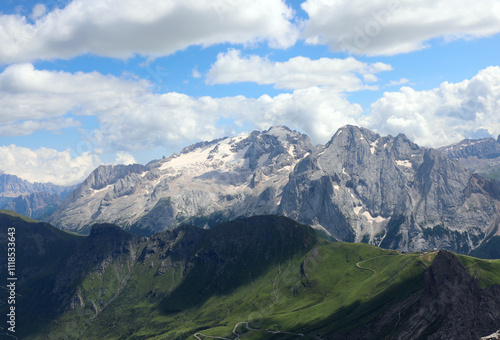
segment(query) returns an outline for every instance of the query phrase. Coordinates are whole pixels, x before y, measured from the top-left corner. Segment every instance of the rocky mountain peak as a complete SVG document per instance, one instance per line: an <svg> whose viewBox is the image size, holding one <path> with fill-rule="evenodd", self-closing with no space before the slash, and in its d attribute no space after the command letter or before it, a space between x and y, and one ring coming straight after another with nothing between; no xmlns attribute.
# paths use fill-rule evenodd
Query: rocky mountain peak
<svg viewBox="0 0 500 340"><path fill-rule="evenodd" d="M420 147L402 134L395 136L382 136L370 130L347 124L337 131L330 141L324 146L315 147L307 136L282 126L273 127L267 130L195 144L180 153L146 166L110 166L98 168L62 205L51 217L58 226L87 233L93 223L115 223L140 235L148 235L183 224L191 224L201 227L237 218L265 214L281 214L326 231L339 240L365 242L383 247L407 250L422 250L441 248L467 252L478 246L495 224L498 216L495 186L471 183L470 173L439 151Z"/></svg>
<svg viewBox="0 0 500 340"><path fill-rule="evenodd" d="M87 186L94 190L98 190L103 188L112 183L116 182L117 179L122 178L133 173L141 173L145 170L144 166L139 164L123 165L102 165L92 172L82 185L83 186Z"/></svg>
<svg viewBox="0 0 500 340"><path fill-rule="evenodd" d="M33 183L26 180L20 178L14 175L0 173L0 197L17 197L21 195L31 194L31 193L44 191L61 196L65 196L71 191L76 187L74 186L61 186L55 185L51 183L41 183L35 182Z"/></svg>
<svg viewBox="0 0 500 340"><path fill-rule="evenodd" d="M220 142L224 140L229 138L230 137L225 137L223 138L217 139L207 142L208 141L204 141L196 143L184 148L181 150L181 154L186 154L193 151L197 149L200 149L214 145L216 145Z"/></svg>
<svg viewBox="0 0 500 340"><path fill-rule="evenodd" d="M479 174L485 177L499 179L498 170L500 166L500 135L496 141L494 138L472 139L466 139L454 144L440 148L439 150L452 159L456 161L470 172Z"/></svg>
<svg viewBox="0 0 500 340"><path fill-rule="evenodd" d="M297 134L297 132L292 131L292 130L285 126L280 125L282 126L274 126L263 132L267 134L276 136L279 139L283 141L287 141L289 137L289 136Z"/></svg>
<svg viewBox="0 0 500 340"><path fill-rule="evenodd" d="M438 251L438 253L432 264L426 274L426 290L432 297L438 297L442 292L444 287L450 287L451 284L457 289L462 286L468 289L472 287L479 289L479 286L469 274L464 266L454 254L445 250Z"/></svg>
<svg viewBox="0 0 500 340"><path fill-rule="evenodd" d="M35 192L30 194L21 195L18 197L0 207L1 209L12 210L37 220L42 220L47 217L56 210L56 209L62 201L59 195L52 193L43 191L39 192Z"/></svg>
<svg viewBox="0 0 500 340"><path fill-rule="evenodd" d="M370 130L360 127L352 125L346 125L346 126L339 128L330 141L326 145L326 147L335 146L335 147L342 146L346 146L354 143L355 144L361 141L365 141L370 143L380 138L380 135Z"/></svg>
<svg viewBox="0 0 500 340"><path fill-rule="evenodd" d="M482 139L466 139L462 141L452 145L438 149L443 152L451 158L456 159L464 159L474 157L477 159L494 159L500 157L500 145L498 141L492 138L486 138Z"/></svg>
<svg viewBox="0 0 500 340"><path fill-rule="evenodd" d="M424 291L417 307L418 313L414 314L407 323L405 328L411 336L406 338L416 338L439 339L447 338L452 339L478 339L497 330L500 314L499 301L500 286L494 285L481 289L478 280L470 276L465 267L453 253L445 251L440 251L426 273ZM434 324L430 323L428 320L439 320L439 329L433 328Z"/></svg>

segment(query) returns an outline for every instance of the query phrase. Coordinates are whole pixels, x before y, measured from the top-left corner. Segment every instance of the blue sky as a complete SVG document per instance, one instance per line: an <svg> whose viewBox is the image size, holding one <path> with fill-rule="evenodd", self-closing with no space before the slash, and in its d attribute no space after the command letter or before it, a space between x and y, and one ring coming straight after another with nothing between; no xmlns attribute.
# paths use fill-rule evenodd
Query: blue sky
<svg viewBox="0 0 500 340"><path fill-rule="evenodd" d="M338 128L346 124L357 124L385 134L403 133L422 146L437 147L453 143L465 138L500 135L500 3L492 0L477 0L472 9L466 0L376 0L368 2L360 0L315 0L293 1L271 0L188 0L182 1L136 0L6 1L0 5L0 170L31 181L73 184L80 182L99 164L143 163L171 154L194 142L268 128L273 125L286 125L309 135L315 143L326 143Z"/></svg>

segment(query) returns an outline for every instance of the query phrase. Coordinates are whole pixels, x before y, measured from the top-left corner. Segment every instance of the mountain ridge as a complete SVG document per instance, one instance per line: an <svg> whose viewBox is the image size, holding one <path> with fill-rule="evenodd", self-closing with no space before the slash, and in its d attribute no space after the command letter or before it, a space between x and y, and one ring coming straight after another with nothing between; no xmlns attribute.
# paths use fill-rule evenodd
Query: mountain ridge
<svg viewBox="0 0 500 340"><path fill-rule="evenodd" d="M497 140L493 138L473 139L466 139L452 145L443 147L438 149L449 157L455 160L470 172L479 174L487 178L500 180L500 134Z"/></svg>
<svg viewBox="0 0 500 340"><path fill-rule="evenodd" d="M210 225L240 217L267 214L281 214L322 230L339 240L363 242L406 251L444 248L467 254L496 233L500 206L495 182L472 175L457 163L437 150L420 147L401 134L395 137L383 136L364 128L348 125L339 129L326 145L314 146L308 137L300 133L281 126L236 137L227 137L208 142L201 142L185 148L180 153L145 165L98 167L63 203L50 219L56 226L85 233L92 223L115 223L130 231L145 236L181 224Z"/></svg>
<svg viewBox="0 0 500 340"><path fill-rule="evenodd" d="M71 186L64 186L56 185L52 183L47 183L31 182L23 179L15 175L9 174L4 174L0 173L0 197L8 198L13 198L17 197L21 195L31 194L35 192L46 192L50 193L55 194L64 198L68 194L76 187L75 185Z"/></svg>

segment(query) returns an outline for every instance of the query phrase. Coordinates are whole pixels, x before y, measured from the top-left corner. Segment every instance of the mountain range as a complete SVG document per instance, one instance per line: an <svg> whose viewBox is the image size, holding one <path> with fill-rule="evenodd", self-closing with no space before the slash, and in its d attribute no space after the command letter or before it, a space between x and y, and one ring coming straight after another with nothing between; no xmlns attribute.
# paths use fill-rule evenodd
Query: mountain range
<svg viewBox="0 0 500 340"><path fill-rule="evenodd" d="M466 139L458 143L438 149L460 164L469 171L473 173L477 173L487 178L496 179L500 179L500 135L497 140L492 138L476 139Z"/></svg>
<svg viewBox="0 0 500 340"><path fill-rule="evenodd" d="M447 249L462 253L468 253L499 237L500 186L498 181L473 174L454 160L459 154L420 147L401 134L397 136L382 136L369 130L354 126L346 126L339 129L327 144L314 146L308 136L278 125L265 131L194 144L169 157L142 165L100 166L79 186L70 194L47 220L61 229L88 234L93 223L113 223L133 233L146 236L187 223L199 226L210 226L240 217L270 214L287 216L320 230L338 240L367 243L381 247L409 251L436 249ZM463 157L472 155L466 152Z"/></svg>
<svg viewBox="0 0 500 340"><path fill-rule="evenodd" d="M112 224L93 224L87 237L72 234L9 212L0 212L0 248L7 247L8 228L16 228L16 337L24 339L261 339L478 339L495 333L500 328L500 262L456 255L446 251L405 254L364 244L332 242L321 237L312 228L281 216L256 216L219 224L207 229L184 225L155 234L148 238L135 236ZM9 312L6 289L1 292L0 311L3 320ZM7 278L7 261L1 261L0 275Z"/></svg>
<svg viewBox="0 0 500 340"><path fill-rule="evenodd" d="M59 206L69 193L77 187L75 186L61 186L50 183L33 183L22 179L14 175L4 174L0 174L0 209L12 210L29 217L39 220L44 220L50 216Z"/></svg>

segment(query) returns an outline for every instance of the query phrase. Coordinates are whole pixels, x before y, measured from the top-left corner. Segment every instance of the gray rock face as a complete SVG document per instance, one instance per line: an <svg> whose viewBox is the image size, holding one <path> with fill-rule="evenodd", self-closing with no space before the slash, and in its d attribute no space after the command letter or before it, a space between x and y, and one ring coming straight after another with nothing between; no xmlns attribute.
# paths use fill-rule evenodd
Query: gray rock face
<svg viewBox="0 0 500 340"><path fill-rule="evenodd" d="M36 192L28 195L22 195L16 198L2 206L1 209L12 210L37 220L42 220L54 212L61 203L62 199L58 195L46 192Z"/></svg>
<svg viewBox="0 0 500 340"><path fill-rule="evenodd" d="M49 183L32 183L22 179L14 175L4 174L0 174L0 197L9 197L13 198L17 197L21 195L25 195L30 194L36 192L46 192L59 195L59 196L65 196L76 187L74 186L60 186Z"/></svg>
<svg viewBox="0 0 500 340"><path fill-rule="evenodd" d="M78 188L74 191L51 217L50 221L62 228L85 232L90 224L97 222L115 223L136 233L146 235L187 223L203 226L243 216L266 214L281 214L326 231L339 240L364 242L388 248L396 248L408 251L441 248L467 253L487 237L494 234L499 223L498 187L488 180L472 175L454 161L437 150L421 148L402 135L384 137L366 129L349 126L340 129L326 145L314 147L308 137L285 127L275 127L263 132L254 132L249 135L196 144L184 149L181 153L143 166L100 167Z"/></svg>
<svg viewBox="0 0 500 340"><path fill-rule="evenodd" d="M455 160L469 171L474 173L478 173L493 178L500 179L500 135L498 140L491 138L473 140L467 139L455 144L438 149L449 157Z"/></svg>
<svg viewBox="0 0 500 340"><path fill-rule="evenodd" d="M115 223L140 234L149 234L171 228L183 223L199 223L203 226L207 220L210 225L240 216L276 213L280 201L282 189L287 182L291 169L308 153L315 149L308 137L285 127L274 127L261 133L256 131L247 136L220 139L212 142L202 142L186 148L180 153L144 166L136 165L114 167L109 166L97 168L83 184L74 191L51 217L51 222L60 227L83 232L88 231L89 225L95 222L104 222Z"/></svg>
<svg viewBox="0 0 500 340"><path fill-rule="evenodd" d="M476 157L479 159L491 159L500 157L500 142L496 141L492 138L488 138L484 139L480 139L476 140L467 139L453 145L441 148L439 149L453 159L459 159L471 157Z"/></svg>
<svg viewBox="0 0 500 340"><path fill-rule="evenodd" d="M279 212L303 222L323 227L340 240L367 242L378 246L412 251L436 248L451 249L465 253L476 247L496 223L498 212L495 199L483 191L467 171L437 150L421 148L402 135L395 137L382 137L368 130L352 126L348 126L339 130L327 145L308 156L296 166L290 176L290 180L284 189Z"/></svg>

